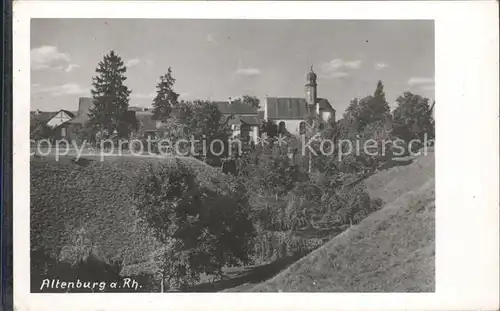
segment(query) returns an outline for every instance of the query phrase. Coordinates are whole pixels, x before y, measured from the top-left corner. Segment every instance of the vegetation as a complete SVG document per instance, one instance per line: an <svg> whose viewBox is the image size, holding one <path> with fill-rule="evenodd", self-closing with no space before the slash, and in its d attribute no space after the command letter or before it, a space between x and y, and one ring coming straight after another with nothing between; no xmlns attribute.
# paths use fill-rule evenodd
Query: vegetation
<svg viewBox="0 0 500 311"><path fill-rule="evenodd" d="M120 56L113 51L109 51L99 63L96 69L97 76L93 77L92 89L93 103L94 103L89 112L90 121L89 125L101 134L112 135L116 131L119 137L128 137L132 129L136 125L133 120L127 120L126 115L129 104L129 97L131 92L124 83L127 79L125 75L127 69Z"/></svg>
<svg viewBox="0 0 500 311"><path fill-rule="evenodd" d="M162 245L153 252L153 261L157 263L163 291L163 283L170 290L182 289L196 284L202 273L222 275L222 267L249 263L249 254L250 242L254 232L250 216L250 210L243 185L222 181L219 185L224 194L220 194L207 184L200 184L196 182L196 172L179 162L177 169L172 171L170 167L161 167L157 172L150 166L148 171L140 180L135 190L135 204L138 208L140 215L151 228L156 239Z"/></svg>
<svg viewBox="0 0 500 311"><path fill-rule="evenodd" d="M251 291L269 292L277 291L294 292L298 291L353 292L433 292L435 288L434 278L435 268L434 262L435 258L435 218L434 179L428 177L433 175L434 169L433 153L415 160L416 162L405 167L396 167L373 176L366 181L369 189L388 202L384 208L362 220L359 224L339 235L320 248L291 265L273 278L254 287ZM390 183L389 189L384 187Z"/></svg>
<svg viewBox="0 0 500 311"><path fill-rule="evenodd" d="M147 175L150 165L158 166L158 158L117 157L101 162L97 159L81 159L77 162L64 156L57 163L53 158L43 157L31 159L31 234L32 268L33 284L41 284L36 281L49 277L58 277L62 280L70 280L74 273L91 273L97 281L103 280L99 273L106 271L114 271L116 278L120 277L119 273L127 266L150 261L150 256L159 244L152 232L141 219L133 207L133 195L138 177ZM199 182L221 184L218 180L224 178L224 174L197 161L188 159L181 159L182 165L187 166L195 173ZM162 166L175 171L179 164L171 159L165 159ZM68 269L74 272L68 275ZM213 186L218 192L218 186Z"/></svg>
<svg viewBox="0 0 500 311"><path fill-rule="evenodd" d="M222 280L230 268L253 265L271 265L306 256L272 280L259 286L255 290L372 290L410 288L395 281L385 284L371 284L371 280L382 273L363 265L359 258L369 256L388 269L397 269L387 264L392 260L407 260L412 252L431 251L429 230L433 211L429 183L423 191L419 190L433 173L428 162L418 177L402 177L406 169L383 170L394 161L395 146L385 143L398 138L407 143L414 139L424 139L426 134L434 138L434 126L427 98L407 92L398 98L398 106L392 114L386 101L383 83L379 81L372 95L352 101L341 120L323 125L311 117L303 133L306 139L317 138L330 140L334 145L331 153L325 154L321 140L312 141L310 150L302 155L300 139L280 129L272 122L263 122L261 132L266 134L268 144L260 145L245 144L240 150L229 143L232 135L227 119L212 101L180 102L173 88L175 81L170 67L157 85L157 94L153 101L155 118L162 121L158 134L174 143L182 139L195 143L179 148L185 157L146 158L132 157L109 157L100 163L89 157L76 161L68 157L55 161L49 158L31 158L31 244L32 284L39 284L40 280L47 277L72 278L86 274L89 280L115 280L132 275L140 279L147 291L183 291L195 288L205 281ZM116 132L118 137L129 137L134 124L126 118L130 92L124 84L126 68L118 55L112 51L99 64L92 91L96 105L90 112L91 122L81 131L90 136L92 131ZM339 141L349 142L353 146L373 143L374 147L350 153L347 145L336 148ZM406 236L408 228L421 244L388 236L392 231ZM255 108L259 106L258 98L247 95L238 100ZM388 257L379 250L359 245L380 246L382 251L399 251L402 257ZM315 266L335 274L316 275ZM394 199L407 194L419 202ZM415 180L418 185L407 185L405 180ZM411 224L420 222L423 232ZM32 129L32 137L42 134ZM414 173L415 168L410 165L408 170ZM212 145L216 140L224 143Z"/></svg>
<svg viewBox="0 0 500 311"><path fill-rule="evenodd" d="M30 120L30 139L37 141L51 138L53 133L52 128L47 125L46 122L41 121L35 117Z"/></svg>
<svg viewBox="0 0 500 311"><path fill-rule="evenodd" d="M173 91L173 86L176 80L172 75L172 71L170 66L167 71L164 75L160 77L160 82L156 85L157 93L154 99L152 104L153 108L153 113L154 117L158 120L166 120L170 115L173 109L177 106L179 94Z"/></svg>
<svg viewBox="0 0 500 311"><path fill-rule="evenodd" d="M243 95L242 97L234 101L236 102L240 102L247 105L251 106L252 108L259 109L260 107L260 101L257 97L248 95Z"/></svg>
<svg viewBox="0 0 500 311"><path fill-rule="evenodd" d="M398 97L396 101L398 105L393 113L394 129L395 135L407 143L414 139L422 141L434 139L435 131L431 108L428 103L428 99L416 94L409 92L405 92L403 95ZM415 149L421 148L421 145L416 145Z"/></svg>

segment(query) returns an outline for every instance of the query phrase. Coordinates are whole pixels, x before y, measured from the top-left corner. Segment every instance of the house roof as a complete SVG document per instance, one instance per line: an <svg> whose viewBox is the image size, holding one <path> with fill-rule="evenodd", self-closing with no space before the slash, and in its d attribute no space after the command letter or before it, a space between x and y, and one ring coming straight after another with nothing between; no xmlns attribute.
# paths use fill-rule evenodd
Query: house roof
<svg viewBox="0 0 500 311"><path fill-rule="evenodd" d="M73 115L77 115L72 119L67 122L68 123L75 124L79 124L83 125L84 124L88 121L90 120L88 114L93 105L93 99L89 97L80 97L79 99L78 112ZM128 107L128 111L132 111L137 113L137 115L142 114L151 114L151 110L144 110L144 108L132 106Z"/></svg>
<svg viewBox="0 0 500 311"><path fill-rule="evenodd" d="M47 122L54 116L56 112L40 111L31 111L30 114L30 120L32 121Z"/></svg>
<svg viewBox="0 0 500 311"><path fill-rule="evenodd" d="M61 111L65 113L72 118L74 118L75 116L76 115L72 112L67 110L61 109L60 110L53 112L55 111L50 112L46 111L30 111L30 120L33 121L37 121L42 123L46 123L48 122L56 115Z"/></svg>
<svg viewBox="0 0 500 311"><path fill-rule="evenodd" d="M86 114L82 114L78 115L74 118L66 122L66 123L73 124L79 124L83 125L88 121L90 120L89 116Z"/></svg>
<svg viewBox="0 0 500 311"><path fill-rule="evenodd" d="M241 122L248 125L252 125L256 126L260 125L260 120L258 116L242 116L240 117L239 117Z"/></svg>
<svg viewBox="0 0 500 311"><path fill-rule="evenodd" d="M233 116L228 122L228 124L233 125L237 125L244 124L253 126L257 126L260 125L260 118L259 120L258 116Z"/></svg>
<svg viewBox="0 0 500 311"><path fill-rule="evenodd" d="M317 98L316 103L318 103L320 109L329 109L334 110L330 103L327 99L321 98Z"/></svg>
<svg viewBox="0 0 500 311"><path fill-rule="evenodd" d="M274 97L267 97L266 99L267 119L303 119L308 116L308 112L307 101L303 98Z"/></svg>
<svg viewBox="0 0 500 311"><path fill-rule="evenodd" d="M239 101L235 101L233 102L215 102L219 110L222 114L226 114L243 115L243 114L248 115L257 115L258 113L256 108L254 108L247 104L245 104Z"/></svg>

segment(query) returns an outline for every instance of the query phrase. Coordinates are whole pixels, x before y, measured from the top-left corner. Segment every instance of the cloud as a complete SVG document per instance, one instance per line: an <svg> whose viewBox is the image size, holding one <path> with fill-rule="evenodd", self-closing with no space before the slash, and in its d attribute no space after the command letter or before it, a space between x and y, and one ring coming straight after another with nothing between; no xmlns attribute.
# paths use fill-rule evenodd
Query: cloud
<svg viewBox="0 0 500 311"><path fill-rule="evenodd" d="M62 63L66 63L70 61L70 57L69 54L60 52L56 46L40 46L31 50L31 65L34 70L48 69L49 68L60 65Z"/></svg>
<svg viewBox="0 0 500 311"><path fill-rule="evenodd" d="M133 58L135 59L131 59L127 61L125 65L130 68L131 67L137 66L137 65L141 63L141 60L137 58Z"/></svg>
<svg viewBox="0 0 500 311"><path fill-rule="evenodd" d="M250 77L260 75L261 73L260 69L256 68L240 68L236 70L235 74L241 76L245 76Z"/></svg>
<svg viewBox="0 0 500 311"><path fill-rule="evenodd" d="M336 72L331 72L322 74L321 76L325 78L340 78L345 77L349 75L349 73L343 71L340 71Z"/></svg>
<svg viewBox="0 0 500 311"><path fill-rule="evenodd" d="M60 85L51 87L41 88L37 90L37 93L48 93L53 96L75 95L88 94L90 93L90 88L88 87L83 87L80 85L76 83L67 83Z"/></svg>
<svg viewBox="0 0 500 311"><path fill-rule="evenodd" d="M69 63L71 59L69 53L64 53L58 50L57 46L50 46L46 45L31 49L31 68L34 70L52 70L69 72L75 69L81 67L77 64L73 63L71 64Z"/></svg>
<svg viewBox="0 0 500 311"><path fill-rule="evenodd" d="M335 71L343 68L352 69L358 69L362 66L362 62L363 61L359 60L346 61L342 59L335 59L328 62L322 64L321 67L322 71L326 73L327 72Z"/></svg>
<svg viewBox="0 0 500 311"><path fill-rule="evenodd" d="M388 67L389 67L389 65L383 62L378 62L380 63L376 63L374 67L375 67L376 70L382 70Z"/></svg>
<svg viewBox="0 0 500 311"><path fill-rule="evenodd" d="M434 82L434 78L426 77L413 77L408 80L408 84L411 85L418 85L433 84Z"/></svg>
<svg viewBox="0 0 500 311"><path fill-rule="evenodd" d="M80 68L80 65L76 64L70 64L65 68L65 72L70 72L74 69Z"/></svg>
<svg viewBox="0 0 500 311"><path fill-rule="evenodd" d="M321 71L320 76L327 78L338 78L345 77L349 75L348 70L359 69L362 64L362 60L349 60L349 61L341 59L334 59L324 63L319 66Z"/></svg>
<svg viewBox="0 0 500 311"><path fill-rule="evenodd" d="M344 67L350 68L353 69L357 69L361 67L362 62L361 60L358 60L354 61L349 61L344 63Z"/></svg>

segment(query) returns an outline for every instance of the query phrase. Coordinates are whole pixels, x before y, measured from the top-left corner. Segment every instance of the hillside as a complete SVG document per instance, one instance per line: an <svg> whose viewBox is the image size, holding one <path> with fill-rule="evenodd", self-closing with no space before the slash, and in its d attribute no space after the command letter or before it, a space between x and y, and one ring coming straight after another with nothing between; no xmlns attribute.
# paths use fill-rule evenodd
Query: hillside
<svg viewBox="0 0 500 311"><path fill-rule="evenodd" d="M216 189L225 176L222 172L199 161L191 159L131 157L108 157L102 162L95 158L82 158L77 162L71 157L63 157L56 162L53 157L32 157L30 165L31 175L30 197L31 225L31 249L60 260L74 261L76 256L91 253L103 262L119 262L124 265L134 264L145 260L156 245L146 226L140 225L132 207L132 195L138 175L144 174L150 163L154 166L161 164L174 167L179 161L195 170L199 183Z"/></svg>
<svg viewBox="0 0 500 311"><path fill-rule="evenodd" d="M321 247L293 264L271 279L255 286L252 291L263 292L282 291L286 292L307 291L342 292L383 292L434 291L435 257L435 204L434 181L434 153L416 159L408 165L394 167L377 173L365 181L371 196L383 199L385 203L384 208L368 217Z"/></svg>

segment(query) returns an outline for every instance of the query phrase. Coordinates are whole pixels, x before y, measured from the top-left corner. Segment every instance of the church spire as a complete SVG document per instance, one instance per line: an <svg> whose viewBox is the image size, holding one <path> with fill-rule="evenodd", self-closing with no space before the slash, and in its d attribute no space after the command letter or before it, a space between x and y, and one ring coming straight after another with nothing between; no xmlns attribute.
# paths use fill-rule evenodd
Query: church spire
<svg viewBox="0 0 500 311"><path fill-rule="evenodd" d="M316 85L316 82L317 76L314 71L312 63L310 69L310 70L308 74L307 75L307 85Z"/></svg>
<svg viewBox="0 0 500 311"><path fill-rule="evenodd" d="M305 86L305 98L307 102L310 109L314 108L317 98L317 84L316 82L317 76L314 71L312 63L311 66L310 70L307 74L306 78L307 82Z"/></svg>

